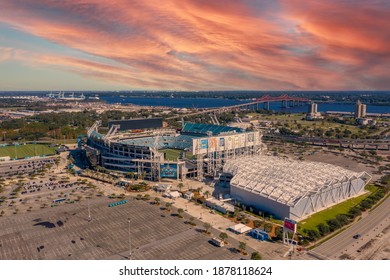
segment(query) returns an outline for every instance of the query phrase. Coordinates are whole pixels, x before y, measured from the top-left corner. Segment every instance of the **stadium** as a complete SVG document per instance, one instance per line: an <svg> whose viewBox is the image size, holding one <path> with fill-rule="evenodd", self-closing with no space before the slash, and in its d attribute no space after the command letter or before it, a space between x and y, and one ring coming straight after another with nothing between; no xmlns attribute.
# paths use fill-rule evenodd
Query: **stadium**
<svg viewBox="0 0 390 280"><path fill-rule="evenodd" d="M288 218L298 221L303 219L310 215L355 196L361 195L364 190L365 185L371 180L371 176L365 172L361 173L357 173L334 165L317 162L293 160L275 156L258 155L251 157L246 157L230 160L225 164L223 169L225 173L230 173L233 177L230 182L230 189L232 198L248 206L252 206L259 210L271 213L274 217L283 219Z"/></svg>
<svg viewBox="0 0 390 280"><path fill-rule="evenodd" d="M156 181L165 178L177 179L194 178L201 180L206 176L215 177L222 171L223 166L227 160L248 156L252 156L260 152L261 144L261 136L259 131L244 131L239 128L219 125L191 123L183 123L179 130L163 128L162 119L135 119L110 122L106 134L99 133L100 122L98 120L88 131L88 136L86 150L91 165L99 165L111 170L127 173L132 173L139 178Z"/></svg>

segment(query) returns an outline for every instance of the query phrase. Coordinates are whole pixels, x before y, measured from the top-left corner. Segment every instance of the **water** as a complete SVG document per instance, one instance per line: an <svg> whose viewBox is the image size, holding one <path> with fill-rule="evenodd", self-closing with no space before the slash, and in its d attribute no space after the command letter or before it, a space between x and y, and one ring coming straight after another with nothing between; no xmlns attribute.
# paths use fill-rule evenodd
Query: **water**
<svg viewBox="0 0 390 280"><path fill-rule="evenodd" d="M228 106L239 105L237 104L247 103L247 101L240 101L232 99L206 98L170 98L164 97L158 98L136 97L124 97L114 96L108 97L104 96L99 99L107 101L107 103L111 103L132 104L143 106L164 106L178 108L207 108Z"/></svg>
<svg viewBox="0 0 390 280"><path fill-rule="evenodd" d="M133 104L143 106L164 106L178 108L208 108L230 106L242 104L250 102L249 100L243 100L212 98L169 98L165 97L159 98L135 97L118 97L120 96L106 97L101 96L101 100L104 100L110 103ZM318 103L318 112L332 111L349 112L354 112L355 104L335 103ZM295 113L302 112L307 112L307 105L297 107L287 108L281 108L281 102L272 102L270 105L270 109L276 111L282 111ZM390 113L390 106L385 106L367 105L367 113L378 113L382 114L386 113ZM259 104L259 108L262 108L262 104Z"/></svg>

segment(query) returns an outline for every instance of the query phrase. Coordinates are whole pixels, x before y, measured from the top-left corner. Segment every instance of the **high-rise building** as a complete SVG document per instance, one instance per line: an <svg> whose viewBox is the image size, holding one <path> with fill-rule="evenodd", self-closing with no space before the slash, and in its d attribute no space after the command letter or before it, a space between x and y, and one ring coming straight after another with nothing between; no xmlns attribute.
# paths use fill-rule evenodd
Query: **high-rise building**
<svg viewBox="0 0 390 280"><path fill-rule="evenodd" d="M356 103L355 108L355 115L354 113L355 118L364 118L366 115L366 105L361 103L361 102L359 99Z"/></svg>
<svg viewBox="0 0 390 280"><path fill-rule="evenodd" d="M362 104L361 109L361 116L362 118L366 117L366 104Z"/></svg>
<svg viewBox="0 0 390 280"><path fill-rule="evenodd" d="M306 116L306 120L314 120L323 119L323 116L318 111L318 106L317 104L313 102L314 103L310 103L308 107L308 112Z"/></svg>
<svg viewBox="0 0 390 280"><path fill-rule="evenodd" d="M316 114L318 112L318 108L316 103L312 102L314 103L310 103L309 105L308 112L310 114Z"/></svg>

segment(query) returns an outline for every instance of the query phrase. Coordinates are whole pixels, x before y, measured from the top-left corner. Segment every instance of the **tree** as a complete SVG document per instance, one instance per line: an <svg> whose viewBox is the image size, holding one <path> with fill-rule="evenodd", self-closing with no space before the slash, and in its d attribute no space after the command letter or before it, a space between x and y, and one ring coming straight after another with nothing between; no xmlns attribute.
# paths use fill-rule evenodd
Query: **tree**
<svg viewBox="0 0 390 280"><path fill-rule="evenodd" d="M347 215L341 214L340 214L336 216L337 221L339 222L341 226L347 225L349 223L349 219Z"/></svg>
<svg viewBox="0 0 390 280"><path fill-rule="evenodd" d="M195 218L194 220L194 217L190 217L189 220L190 221L189 224L193 226L197 225L194 223Z"/></svg>
<svg viewBox="0 0 390 280"><path fill-rule="evenodd" d="M182 215L181 214L185 211L181 208L179 208L178 210L177 208L178 216L178 217L182 218Z"/></svg>
<svg viewBox="0 0 390 280"><path fill-rule="evenodd" d="M246 243L244 242L239 242L239 248L243 254L244 252L245 254L246 247Z"/></svg>
<svg viewBox="0 0 390 280"><path fill-rule="evenodd" d="M341 226L338 220L336 219L331 219L327 221L328 226L329 224L330 231L332 231L332 232L341 227Z"/></svg>
<svg viewBox="0 0 390 280"><path fill-rule="evenodd" d="M251 255L251 260L262 260L262 258L259 252L253 252Z"/></svg>
<svg viewBox="0 0 390 280"><path fill-rule="evenodd" d="M204 192L204 197L205 195L207 199L208 197L210 194L210 193L208 190Z"/></svg>
<svg viewBox="0 0 390 280"><path fill-rule="evenodd" d="M208 234L209 232L210 227L211 229L211 224L207 223L204 223L203 226L205 229L205 233Z"/></svg>
<svg viewBox="0 0 390 280"><path fill-rule="evenodd" d="M318 226L317 224L317 227L319 231L319 233L323 236L324 236L330 232L330 230L329 226L326 225L322 223L321 222Z"/></svg>
<svg viewBox="0 0 390 280"><path fill-rule="evenodd" d="M273 225L270 223L265 223L264 226L264 230L269 233L270 232L272 231Z"/></svg>
<svg viewBox="0 0 390 280"><path fill-rule="evenodd" d="M371 201L370 201L366 199L364 199L364 200L360 202L360 206L365 209L369 209L373 206L372 205Z"/></svg>
<svg viewBox="0 0 390 280"><path fill-rule="evenodd" d="M227 233L223 232L222 231L219 235L219 238L223 240L225 243L225 239L229 238L228 237Z"/></svg>
<svg viewBox="0 0 390 280"><path fill-rule="evenodd" d="M260 228L262 223L260 223L262 222L258 220L254 220L253 223L255 228Z"/></svg>
<svg viewBox="0 0 390 280"><path fill-rule="evenodd" d="M283 240L283 228L279 226L278 225L275 229L275 237L272 239L277 240Z"/></svg>
<svg viewBox="0 0 390 280"><path fill-rule="evenodd" d="M155 204L158 205L160 204L161 199L157 197L153 200L155 200Z"/></svg>
<svg viewBox="0 0 390 280"><path fill-rule="evenodd" d="M314 241L320 237L320 233L316 230L311 229L307 231L307 236L309 240Z"/></svg>
<svg viewBox="0 0 390 280"><path fill-rule="evenodd" d="M172 203L167 202L165 205L166 208L169 212L170 210L170 206L171 208Z"/></svg>
<svg viewBox="0 0 390 280"><path fill-rule="evenodd" d="M355 218L356 217L360 215L361 215L361 209L357 207L352 207L349 211L348 213L353 217Z"/></svg>
<svg viewBox="0 0 390 280"><path fill-rule="evenodd" d="M180 182L178 185L179 190L181 191L181 190L184 186L184 184Z"/></svg>

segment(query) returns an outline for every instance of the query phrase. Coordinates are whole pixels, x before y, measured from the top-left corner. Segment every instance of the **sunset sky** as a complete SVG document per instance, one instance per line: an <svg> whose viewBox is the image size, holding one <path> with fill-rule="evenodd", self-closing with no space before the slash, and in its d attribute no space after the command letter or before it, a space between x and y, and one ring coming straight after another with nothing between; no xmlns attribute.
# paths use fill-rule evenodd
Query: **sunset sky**
<svg viewBox="0 0 390 280"><path fill-rule="evenodd" d="M129 90L133 89L178 90L377 90L390 89L390 0L327 0L319 1L297 0L132 0L0 0L0 90Z"/></svg>

